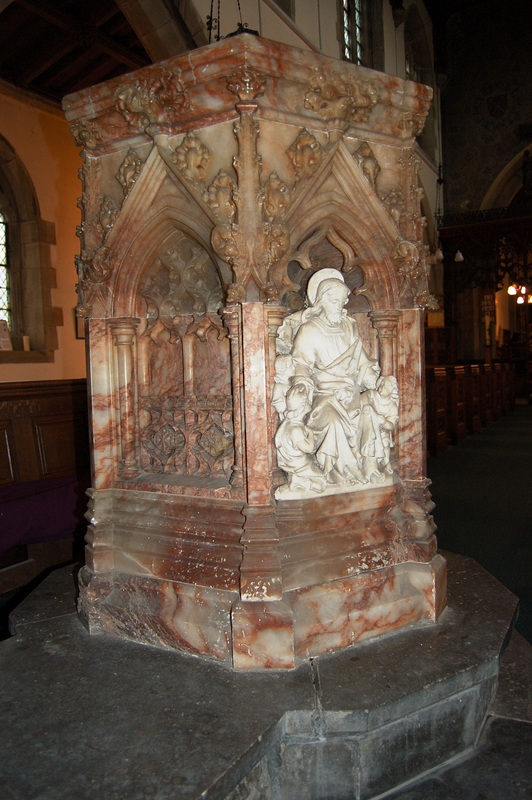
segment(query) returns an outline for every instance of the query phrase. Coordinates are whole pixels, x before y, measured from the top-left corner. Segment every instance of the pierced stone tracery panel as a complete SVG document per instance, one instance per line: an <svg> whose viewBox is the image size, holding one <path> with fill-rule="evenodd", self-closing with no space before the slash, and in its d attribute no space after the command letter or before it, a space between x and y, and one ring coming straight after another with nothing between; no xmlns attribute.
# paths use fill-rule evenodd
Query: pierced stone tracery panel
<svg viewBox="0 0 532 800"><path fill-rule="evenodd" d="M148 420L141 432L141 467L144 472L170 475L208 477L229 476L234 460L232 406L232 397L194 396L180 396L158 395L141 398L140 405L143 418Z"/></svg>
<svg viewBox="0 0 532 800"><path fill-rule="evenodd" d="M146 308L146 318L139 332L139 415L140 469L145 473L192 478L229 477L234 460L231 372L228 337L218 312L224 296L216 267L208 252L182 231L177 231L159 247L151 268L146 269L139 291Z"/></svg>

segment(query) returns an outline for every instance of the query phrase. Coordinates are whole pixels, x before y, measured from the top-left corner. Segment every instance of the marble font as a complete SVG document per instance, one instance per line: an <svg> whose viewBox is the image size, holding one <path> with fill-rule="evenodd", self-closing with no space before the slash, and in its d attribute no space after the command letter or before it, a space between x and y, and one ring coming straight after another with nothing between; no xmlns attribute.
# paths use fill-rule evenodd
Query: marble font
<svg viewBox="0 0 532 800"><path fill-rule="evenodd" d="M427 87L244 34L65 97L64 110L76 140L83 147L78 310L87 323L92 428L93 476L85 565L80 576L80 612L91 630L217 659L238 669L291 668L302 659L415 622L436 619L445 605L445 562L437 553L425 465L423 351L423 314L434 302L429 292L414 138L422 128L431 98Z"/></svg>

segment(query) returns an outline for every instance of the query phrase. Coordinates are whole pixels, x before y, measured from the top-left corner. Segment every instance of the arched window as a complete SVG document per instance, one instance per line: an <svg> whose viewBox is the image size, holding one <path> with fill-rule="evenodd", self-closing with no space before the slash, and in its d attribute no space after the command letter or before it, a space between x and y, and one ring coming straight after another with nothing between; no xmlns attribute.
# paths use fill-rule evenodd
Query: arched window
<svg viewBox="0 0 532 800"><path fill-rule="evenodd" d="M342 0L343 47L343 58L348 61L357 64L363 64L363 37L364 33L363 18L363 0Z"/></svg>
<svg viewBox="0 0 532 800"><path fill-rule="evenodd" d="M6 321L11 331L11 313L10 290L7 239L7 220L0 211L0 320Z"/></svg>
<svg viewBox="0 0 532 800"><path fill-rule="evenodd" d="M376 3L369 0L340 0L341 15L340 28L342 35L342 58L352 63L380 70L384 69L384 38L382 12L382 3Z"/></svg>
<svg viewBox="0 0 532 800"><path fill-rule="evenodd" d="M50 245L55 244L55 225L41 218L33 184L24 165L9 142L0 135L0 234L2 241L0 248L0 318L5 319L7 315L14 352L0 351L0 363L16 361L53 361L53 351L58 347L56 325L63 325L61 309L51 307L51 290L55 285L55 271L52 267ZM31 352L23 352L23 336L29 336Z"/></svg>

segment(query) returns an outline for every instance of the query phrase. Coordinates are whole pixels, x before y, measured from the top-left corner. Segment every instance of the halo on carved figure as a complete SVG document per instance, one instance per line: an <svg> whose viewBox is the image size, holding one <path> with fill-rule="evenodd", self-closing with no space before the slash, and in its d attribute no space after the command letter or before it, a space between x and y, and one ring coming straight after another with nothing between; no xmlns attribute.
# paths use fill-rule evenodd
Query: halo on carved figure
<svg viewBox="0 0 532 800"><path fill-rule="evenodd" d="M336 279L344 283L345 283L344 277L338 270L331 268L322 268L313 274L310 278L307 285L307 295L310 306L315 303L318 290L320 285L324 280L331 279Z"/></svg>

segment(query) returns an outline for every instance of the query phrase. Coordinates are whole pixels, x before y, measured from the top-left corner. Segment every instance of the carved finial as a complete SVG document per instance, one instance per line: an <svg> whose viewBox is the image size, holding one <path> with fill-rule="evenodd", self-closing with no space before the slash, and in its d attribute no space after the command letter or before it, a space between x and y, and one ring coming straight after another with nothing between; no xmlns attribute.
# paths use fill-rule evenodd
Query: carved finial
<svg viewBox="0 0 532 800"><path fill-rule="evenodd" d="M230 92L236 95L241 103L252 103L260 96L264 93L266 78L267 77L251 69L243 69L233 74L227 78L227 85Z"/></svg>

